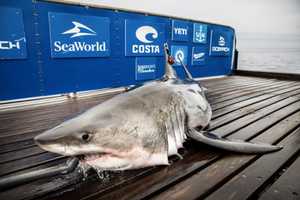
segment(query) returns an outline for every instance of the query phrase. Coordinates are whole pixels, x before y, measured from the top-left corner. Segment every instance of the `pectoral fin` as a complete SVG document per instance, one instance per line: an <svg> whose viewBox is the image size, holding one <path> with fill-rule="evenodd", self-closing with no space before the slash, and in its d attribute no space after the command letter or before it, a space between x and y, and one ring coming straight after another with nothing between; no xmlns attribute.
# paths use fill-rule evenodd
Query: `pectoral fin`
<svg viewBox="0 0 300 200"><path fill-rule="evenodd" d="M266 153L270 152L277 151L283 148L284 147L261 143L260 144L256 143L247 142L236 140L232 140L226 139L209 132L204 131L200 132L196 131L195 129L191 129L188 133L189 136L194 139L205 144L229 151L242 153L249 154L262 153Z"/></svg>

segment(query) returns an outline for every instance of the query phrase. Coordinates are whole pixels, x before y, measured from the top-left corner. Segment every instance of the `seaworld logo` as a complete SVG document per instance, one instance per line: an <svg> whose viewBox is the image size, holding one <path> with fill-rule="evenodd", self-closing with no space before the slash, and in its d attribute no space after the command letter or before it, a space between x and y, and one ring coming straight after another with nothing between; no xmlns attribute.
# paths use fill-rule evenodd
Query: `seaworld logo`
<svg viewBox="0 0 300 200"><path fill-rule="evenodd" d="M137 27L135 34L136 38L141 42L145 44L133 44L132 47L132 52L135 53L159 53L160 51L159 45L154 45L150 43L153 43L158 37L158 33L156 29L154 27L150 26L142 26L138 28Z"/></svg>
<svg viewBox="0 0 300 200"><path fill-rule="evenodd" d="M70 37L72 38L82 36L92 35L96 35L96 32L87 26L78 22L74 21L72 21L72 23L74 26L74 27L62 33L63 35L66 34L74 34ZM82 32L82 30L85 31L87 32Z"/></svg>
<svg viewBox="0 0 300 200"><path fill-rule="evenodd" d="M87 52L103 52L108 51L107 46L105 41L96 41L93 43L84 42L80 41L76 41L67 43L59 41L55 41L54 44L54 51L57 52L78 52L82 51ZM70 38L75 38L85 36L96 36L97 34L94 30L87 26L81 23L75 21L71 21L74 26L74 27L61 33L63 35L67 35L71 34Z"/></svg>

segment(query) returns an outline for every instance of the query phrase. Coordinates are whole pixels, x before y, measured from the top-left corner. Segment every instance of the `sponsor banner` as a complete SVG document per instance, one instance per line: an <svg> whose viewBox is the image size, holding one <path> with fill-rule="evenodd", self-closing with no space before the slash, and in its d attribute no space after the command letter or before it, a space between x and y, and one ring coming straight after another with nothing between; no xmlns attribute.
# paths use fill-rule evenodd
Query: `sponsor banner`
<svg viewBox="0 0 300 200"><path fill-rule="evenodd" d="M171 54L175 61L176 62L172 65L174 66L181 66L181 64L180 59L183 63L183 64L187 65L188 49L188 47L186 46L171 46Z"/></svg>
<svg viewBox="0 0 300 200"><path fill-rule="evenodd" d="M189 26L188 22L177 20L172 20L172 40L175 41L188 41L189 31Z"/></svg>
<svg viewBox="0 0 300 200"><path fill-rule="evenodd" d="M205 63L206 52L207 52L205 47L199 46L195 47L193 47L192 52L192 65L204 65Z"/></svg>
<svg viewBox="0 0 300 200"><path fill-rule="evenodd" d="M125 55L128 56L163 56L164 52L163 51L163 44L165 40L165 30L164 24L150 22L131 20L125 20Z"/></svg>
<svg viewBox="0 0 300 200"><path fill-rule="evenodd" d="M51 55L53 58L72 57L106 57L110 55L110 41L109 37L110 33L110 22L109 18L92 16L87 16L70 14L49 12L49 23L50 37Z"/></svg>
<svg viewBox="0 0 300 200"><path fill-rule="evenodd" d="M0 25L1 29L0 34L0 59L23 59L27 57L26 41L24 29L23 18L23 14L21 9L4 7L0 7L0 11L1 15L0 20Z"/></svg>
<svg viewBox="0 0 300 200"><path fill-rule="evenodd" d="M220 31L212 31L211 35L210 54L212 56L228 56L230 55L231 47L232 40L230 36L230 32Z"/></svg>
<svg viewBox="0 0 300 200"><path fill-rule="evenodd" d="M137 57L136 60L136 74L135 79L138 80L144 80L155 79L156 77L156 69L157 67L156 58L150 57Z"/></svg>
<svg viewBox="0 0 300 200"><path fill-rule="evenodd" d="M194 23L193 28L193 42L196 43L206 44L207 42L207 32L208 26L206 24L198 23Z"/></svg>

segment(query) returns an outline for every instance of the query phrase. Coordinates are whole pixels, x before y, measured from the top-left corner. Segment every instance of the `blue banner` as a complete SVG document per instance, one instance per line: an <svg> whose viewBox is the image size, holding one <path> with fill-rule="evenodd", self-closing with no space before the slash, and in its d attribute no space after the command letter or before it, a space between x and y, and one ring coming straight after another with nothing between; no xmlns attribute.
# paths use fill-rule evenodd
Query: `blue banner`
<svg viewBox="0 0 300 200"><path fill-rule="evenodd" d="M136 60L136 70L135 79L138 80L144 80L155 79L156 77L156 69L157 67L156 58L150 57L137 57Z"/></svg>
<svg viewBox="0 0 300 200"><path fill-rule="evenodd" d="M198 47L193 47L192 52L192 65L204 65L205 63L205 59L207 52L206 54L207 50L206 47L202 46L196 46Z"/></svg>
<svg viewBox="0 0 300 200"><path fill-rule="evenodd" d="M210 48L210 55L213 56L229 56L231 51L231 47L232 43L231 34L230 32L220 31L212 31L211 35L212 33Z"/></svg>
<svg viewBox="0 0 300 200"><path fill-rule="evenodd" d="M174 66L181 66L181 64L180 59L183 63L183 64L187 65L188 49L188 47L186 46L171 46L171 54L175 61L176 62L172 65Z"/></svg>
<svg viewBox="0 0 300 200"><path fill-rule="evenodd" d="M172 40L175 41L188 41L189 31L189 23L184 21L176 20L172 20Z"/></svg>
<svg viewBox="0 0 300 200"><path fill-rule="evenodd" d="M193 42L196 43L206 44L207 42L207 29L208 29L207 25L199 23L194 23L193 30Z"/></svg>
<svg viewBox="0 0 300 200"><path fill-rule="evenodd" d="M128 56L163 56L163 44L165 41L165 29L164 24L150 22L131 20L125 20L125 55Z"/></svg>
<svg viewBox="0 0 300 200"><path fill-rule="evenodd" d="M110 22L109 18L102 17L88 16L60 13L49 12L49 24L50 34L51 56L55 58L68 57L108 57L110 54Z"/></svg>
<svg viewBox="0 0 300 200"><path fill-rule="evenodd" d="M0 20L0 25L1 29L0 34L0 59L23 59L27 57L26 41L24 29L22 9L4 7L0 7L0 11L1 15Z"/></svg>

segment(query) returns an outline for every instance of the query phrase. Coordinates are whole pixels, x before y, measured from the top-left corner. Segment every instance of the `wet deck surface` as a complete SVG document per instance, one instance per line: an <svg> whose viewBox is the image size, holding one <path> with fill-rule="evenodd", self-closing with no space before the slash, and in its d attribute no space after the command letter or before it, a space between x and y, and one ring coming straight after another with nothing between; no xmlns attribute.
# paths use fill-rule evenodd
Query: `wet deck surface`
<svg viewBox="0 0 300 200"><path fill-rule="evenodd" d="M167 167L155 167L138 170L113 173L106 173L104 179L99 179L96 173L91 172L87 179L83 181L76 171L67 175L61 175L43 179L5 190L0 192L0 199L133 199L194 199L198 198L213 199L300 199L300 160L299 156L300 142L300 81L292 81L250 77L233 76L219 79L202 81L204 85L209 89L207 95L213 109L213 118L210 129L214 132L225 137L284 145L284 149L275 153L264 155L245 155L233 154L190 141L185 144L185 148L180 151L183 156L182 161L175 157L171 157L171 165ZM56 165L65 162L65 157L44 151L35 145L32 138L43 131L111 97L111 95L78 100L70 100L69 102L15 111L0 111L0 178L12 175Z"/></svg>

